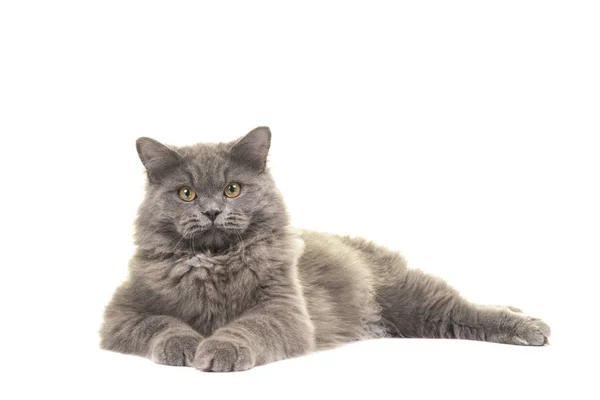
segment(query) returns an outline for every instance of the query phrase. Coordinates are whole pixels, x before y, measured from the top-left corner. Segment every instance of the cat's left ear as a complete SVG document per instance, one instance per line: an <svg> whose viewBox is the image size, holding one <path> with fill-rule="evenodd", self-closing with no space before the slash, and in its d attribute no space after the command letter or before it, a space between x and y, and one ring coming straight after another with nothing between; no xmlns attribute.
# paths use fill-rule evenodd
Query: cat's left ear
<svg viewBox="0 0 600 400"><path fill-rule="evenodd" d="M231 153L235 160L259 172L263 172L266 167L267 156L270 147L271 133L269 127L257 127L235 143L232 148Z"/></svg>

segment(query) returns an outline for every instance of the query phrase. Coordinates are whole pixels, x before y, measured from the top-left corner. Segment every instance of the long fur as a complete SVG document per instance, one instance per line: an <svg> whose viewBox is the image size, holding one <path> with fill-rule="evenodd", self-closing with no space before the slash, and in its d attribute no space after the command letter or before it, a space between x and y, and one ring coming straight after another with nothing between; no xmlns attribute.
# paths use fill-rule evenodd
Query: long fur
<svg viewBox="0 0 600 400"><path fill-rule="evenodd" d="M146 357L163 364L192 366L205 371L236 371L357 340L381 337L414 337L471 339L523 345L544 345L551 330L543 321L525 315L515 308L471 304L441 279L408 268L400 255L360 238L345 237L309 231L296 231L291 228L284 203L265 164L271 136L268 128L261 127L233 143L203 144L177 148L166 146L147 138L139 138L137 147L149 177L145 199L139 209L134 240L138 248L130 264L130 276L116 291L106 310L101 332L101 348ZM194 189L198 196L192 203L181 200L177 194L182 185ZM239 183L243 189L237 198L228 198L222 192L230 182ZM211 210L220 211L213 223L205 213Z"/></svg>

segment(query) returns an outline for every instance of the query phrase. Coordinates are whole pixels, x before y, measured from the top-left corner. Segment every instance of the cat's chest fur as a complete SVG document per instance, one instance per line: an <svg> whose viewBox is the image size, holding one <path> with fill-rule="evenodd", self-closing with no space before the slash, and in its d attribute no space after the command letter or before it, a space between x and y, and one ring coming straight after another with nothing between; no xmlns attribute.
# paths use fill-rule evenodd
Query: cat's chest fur
<svg viewBox="0 0 600 400"><path fill-rule="evenodd" d="M159 301L151 306L161 308L156 311L179 318L206 336L237 317L243 312L257 304L260 294L261 274L265 260L250 257L244 251L217 257L203 254L185 256L166 262L155 263L147 268L145 279Z"/></svg>

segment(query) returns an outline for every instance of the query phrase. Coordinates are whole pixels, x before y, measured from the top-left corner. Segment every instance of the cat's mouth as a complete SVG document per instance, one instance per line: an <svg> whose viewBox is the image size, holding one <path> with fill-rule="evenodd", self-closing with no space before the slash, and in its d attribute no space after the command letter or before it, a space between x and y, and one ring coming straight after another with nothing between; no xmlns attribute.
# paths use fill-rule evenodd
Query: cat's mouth
<svg viewBox="0 0 600 400"><path fill-rule="evenodd" d="M194 224L194 225L187 227L184 228L184 232L182 233L184 237L190 235L196 234L197 233L204 232L214 227L214 224L205 224L207 225Z"/></svg>
<svg viewBox="0 0 600 400"><path fill-rule="evenodd" d="M206 236L212 236L221 234L223 235L227 235L231 233L231 229L227 229L227 227L218 224L212 223L211 224L199 225L197 224L187 228L185 230L182 234L183 237L190 237L194 234L197 238L199 235Z"/></svg>
<svg viewBox="0 0 600 400"><path fill-rule="evenodd" d="M194 230L187 233L182 239L182 247L186 247L189 246L194 252L198 251L202 252L207 251L214 253L218 252L230 247L235 242L237 243L236 236L234 233L214 224L210 224L202 227L198 227Z"/></svg>

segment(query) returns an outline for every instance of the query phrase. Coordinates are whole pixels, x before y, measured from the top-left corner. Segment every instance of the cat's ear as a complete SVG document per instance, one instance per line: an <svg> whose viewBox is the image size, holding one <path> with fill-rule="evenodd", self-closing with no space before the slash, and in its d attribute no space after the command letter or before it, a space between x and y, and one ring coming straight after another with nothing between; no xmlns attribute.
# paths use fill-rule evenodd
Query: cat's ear
<svg viewBox="0 0 600 400"><path fill-rule="evenodd" d="M145 137L137 138L136 144L136 148L141 161L146 169L149 181L153 183L159 182L162 176L174 168L180 165L182 160L181 156L174 150L153 139Z"/></svg>
<svg viewBox="0 0 600 400"><path fill-rule="evenodd" d="M267 127L257 127L235 143L232 148L231 153L235 160L261 173L266 167L267 156L270 147L271 135L270 129Z"/></svg>

